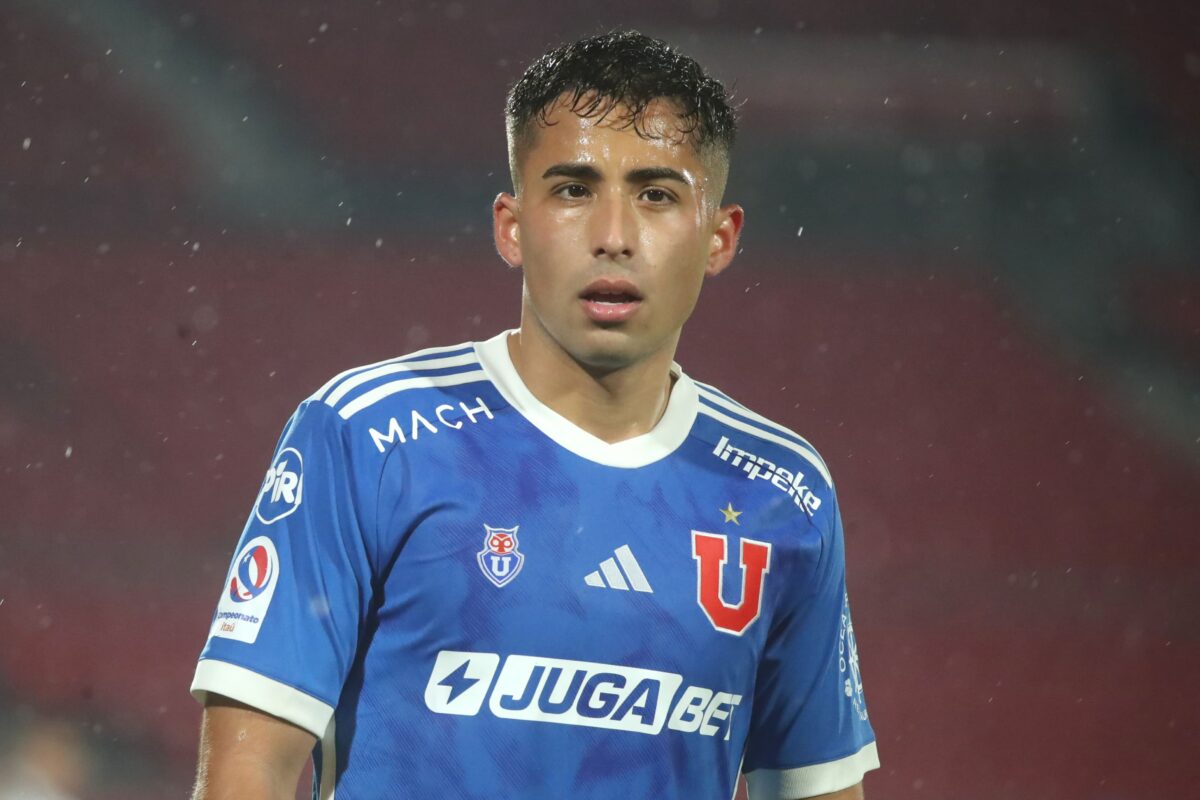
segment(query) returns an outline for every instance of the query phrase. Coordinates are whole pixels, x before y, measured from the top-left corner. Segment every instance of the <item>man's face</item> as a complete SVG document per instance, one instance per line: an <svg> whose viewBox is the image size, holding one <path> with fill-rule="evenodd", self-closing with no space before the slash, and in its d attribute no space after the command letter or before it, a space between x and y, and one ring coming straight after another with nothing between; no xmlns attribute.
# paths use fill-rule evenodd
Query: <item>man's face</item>
<svg viewBox="0 0 1200 800"><path fill-rule="evenodd" d="M657 138L646 138L625 124L624 107L615 107L605 119L581 117L559 102L520 157L520 197L503 194L494 203L496 243L505 261L524 270L522 334L556 346L579 363L602 372L623 368L656 355L672 356L682 327L694 308L704 276L719 273L733 257L743 214L738 206L717 207L722 180L679 130L679 120L672 105L661 101L649 106L641 124Z"/></svg>

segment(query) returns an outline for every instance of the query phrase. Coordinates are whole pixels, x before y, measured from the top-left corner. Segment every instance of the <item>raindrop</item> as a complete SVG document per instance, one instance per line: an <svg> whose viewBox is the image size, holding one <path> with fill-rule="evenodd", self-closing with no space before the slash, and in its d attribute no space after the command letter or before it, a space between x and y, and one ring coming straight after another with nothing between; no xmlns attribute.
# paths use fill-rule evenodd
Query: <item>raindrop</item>
<svg viewBox="0 0 1200 800"><path fill-rule="evenodd" d="M209 305L202 305L195 310L191 317L191 321L194 328L200 333L206 333L210 332L217 327L220 317L216 309Z"/></svg>
<svg viewBox="0 0 1200 800"><path fill-rule="evenodd" d="M407 342L410 346L419 347L429 340L430 334L429 330L422 325L417 324L411 327L407 333Z"/></svg>

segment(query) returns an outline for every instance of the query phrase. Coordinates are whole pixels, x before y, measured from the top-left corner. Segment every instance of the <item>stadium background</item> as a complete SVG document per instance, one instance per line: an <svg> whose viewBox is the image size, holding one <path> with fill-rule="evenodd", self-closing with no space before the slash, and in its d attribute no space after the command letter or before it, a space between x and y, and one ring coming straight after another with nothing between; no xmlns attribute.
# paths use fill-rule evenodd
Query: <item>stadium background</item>
<svg viewBox="0 0 1200 800"><path fill-rule="evenodd" d="M810 437L832 466L845 510L851 586L868 696L884 766L866 782L871 797L1015 800L1197 796L1200 784L1200 587L1200 12L1189 2L902 3L567 0L557 3L10 0L0 12L0 756L0 797L40 763L81 798L185 797L191 780L200 711L186 691L230 555L281 426L296 403L338 370L434 344L481 338L517 322L519 278L497 259L490 240L489 201L507 185L500 111L505 88L547 44L629 25L674 41L728 82L745 105L729 195L748 210L744 249L731 270L708 286L678 357L688 371Z"/></svg>

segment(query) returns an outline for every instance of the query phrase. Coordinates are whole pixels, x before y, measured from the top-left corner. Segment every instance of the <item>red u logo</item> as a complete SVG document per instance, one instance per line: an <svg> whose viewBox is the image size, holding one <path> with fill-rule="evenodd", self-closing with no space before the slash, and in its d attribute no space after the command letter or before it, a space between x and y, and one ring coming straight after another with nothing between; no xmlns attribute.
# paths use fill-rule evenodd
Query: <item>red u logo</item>
<svg viewBox="0 0 1200 800"><path fill-rule="evenodd" d="M740 636L759 617L766 573L769 571L771 544L743 538L741 542L740 562L742 573L741 599L738 605L732 606L724 602L723 567L727 559L727 536L693 531L693 558L697 561L698 601L711 623L716 629Z"/></svg>

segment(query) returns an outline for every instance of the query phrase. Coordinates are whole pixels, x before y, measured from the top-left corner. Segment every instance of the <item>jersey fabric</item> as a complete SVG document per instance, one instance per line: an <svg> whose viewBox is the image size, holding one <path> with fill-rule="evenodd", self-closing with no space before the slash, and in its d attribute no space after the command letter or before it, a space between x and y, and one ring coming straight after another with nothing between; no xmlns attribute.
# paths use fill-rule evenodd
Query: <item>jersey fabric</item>
<svg viewBox="0 0 1200 800"><path fill-rule="evenodd" d="M523 384L508 355L507 332L485 342L429 350L341 374L303 403L287 425L231 565L192 684L195 697L216 692L297 724L316 736L314 795L321 798L662 798L728 800L743 770L753 799L809 797L853 785L879 763L864 700L845 586L842 526L832 482L824 462L805 440L684 374L675 364L668 407L653 431L612 445L585 432L538 401Z"/></svg>

